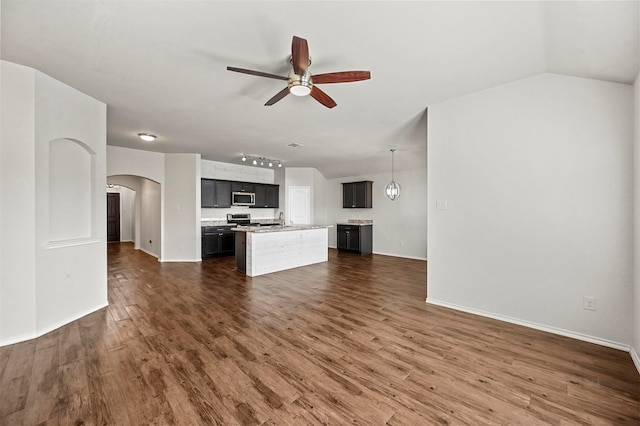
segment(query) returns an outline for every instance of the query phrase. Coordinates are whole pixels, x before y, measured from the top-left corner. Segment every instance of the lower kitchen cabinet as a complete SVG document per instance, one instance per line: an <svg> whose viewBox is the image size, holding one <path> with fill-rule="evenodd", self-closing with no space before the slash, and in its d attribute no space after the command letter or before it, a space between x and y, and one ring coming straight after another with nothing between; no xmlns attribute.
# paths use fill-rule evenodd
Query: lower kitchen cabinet
<svg viewBox="0 0 640 426"><path fill-rule="evenodd" d="M202 259L234 255L235 253L235 231L232 230L230 226L222 226L218 227L212 226L201 227L202 231Z"/></svg>
<svg viewBox="0 0 640 426"><path fill-rule="evenodd" d="M337 250L344 251L354 252L362 254L368 254L372 253L372 225L343 225L337 224Z"/></svg>

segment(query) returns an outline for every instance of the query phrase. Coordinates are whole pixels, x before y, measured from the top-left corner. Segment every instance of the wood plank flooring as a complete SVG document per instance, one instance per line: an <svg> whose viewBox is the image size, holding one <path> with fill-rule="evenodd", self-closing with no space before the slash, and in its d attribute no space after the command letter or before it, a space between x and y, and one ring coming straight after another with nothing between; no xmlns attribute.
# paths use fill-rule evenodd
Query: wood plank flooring
<svg viewBox="0 0 640 426"><path fill-rule="evenodd" d="M233 258L210 259L200 263L160 263L126 243L108 245L110 306L34 340L0 348L0 425L174 425L347 425L423 425L446 424L499 425L640 424L640 378L628 353L426 304L426 262L378 255L361 256L330 251L329 262L252 278L235 271Z"/></svg>

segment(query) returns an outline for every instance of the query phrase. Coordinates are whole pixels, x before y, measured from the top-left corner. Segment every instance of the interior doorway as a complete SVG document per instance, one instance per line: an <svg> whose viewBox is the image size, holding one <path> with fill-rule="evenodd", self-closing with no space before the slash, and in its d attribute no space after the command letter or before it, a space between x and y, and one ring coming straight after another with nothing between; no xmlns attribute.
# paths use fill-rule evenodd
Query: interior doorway
<svg viewBox="0 0 640 426"><path fill-rule="evenodd" d="M120 242L121 238L120 233L120 193L107 193L107 242Z"/></svg>

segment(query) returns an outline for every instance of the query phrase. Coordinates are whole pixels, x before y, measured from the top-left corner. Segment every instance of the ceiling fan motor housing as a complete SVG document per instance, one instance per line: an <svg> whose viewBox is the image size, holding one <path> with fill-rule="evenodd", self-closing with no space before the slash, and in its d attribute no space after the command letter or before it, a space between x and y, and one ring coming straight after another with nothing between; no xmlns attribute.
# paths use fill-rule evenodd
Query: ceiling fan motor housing
<svg viewBox="0 0 640 426"><path fill-rule="evenodd" d="M302 75L298 75L293 72L289 73L288 87L291 94L298 96L304 96L308 95L311 91L313 85L311 75L309 72L306 72Z"/></svg>

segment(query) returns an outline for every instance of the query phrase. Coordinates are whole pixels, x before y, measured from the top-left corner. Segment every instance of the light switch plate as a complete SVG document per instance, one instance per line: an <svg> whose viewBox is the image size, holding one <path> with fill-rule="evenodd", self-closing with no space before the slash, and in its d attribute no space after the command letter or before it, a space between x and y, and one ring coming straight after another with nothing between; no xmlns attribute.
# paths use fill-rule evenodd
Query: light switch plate
<svg viewBox="0 0 640 426"><path fill-rule="evenodd" d="M436 209L439 210L447 210L448 208L448 204L447 200L436 200Z"/></svg>
<svg viewBox="0 0 640 426"><path fill-rule="evenodd" d="M596 309L596 301L595 297L584 296L583 299L583 308L586 310L590 310L595 311Z"/></svg>

